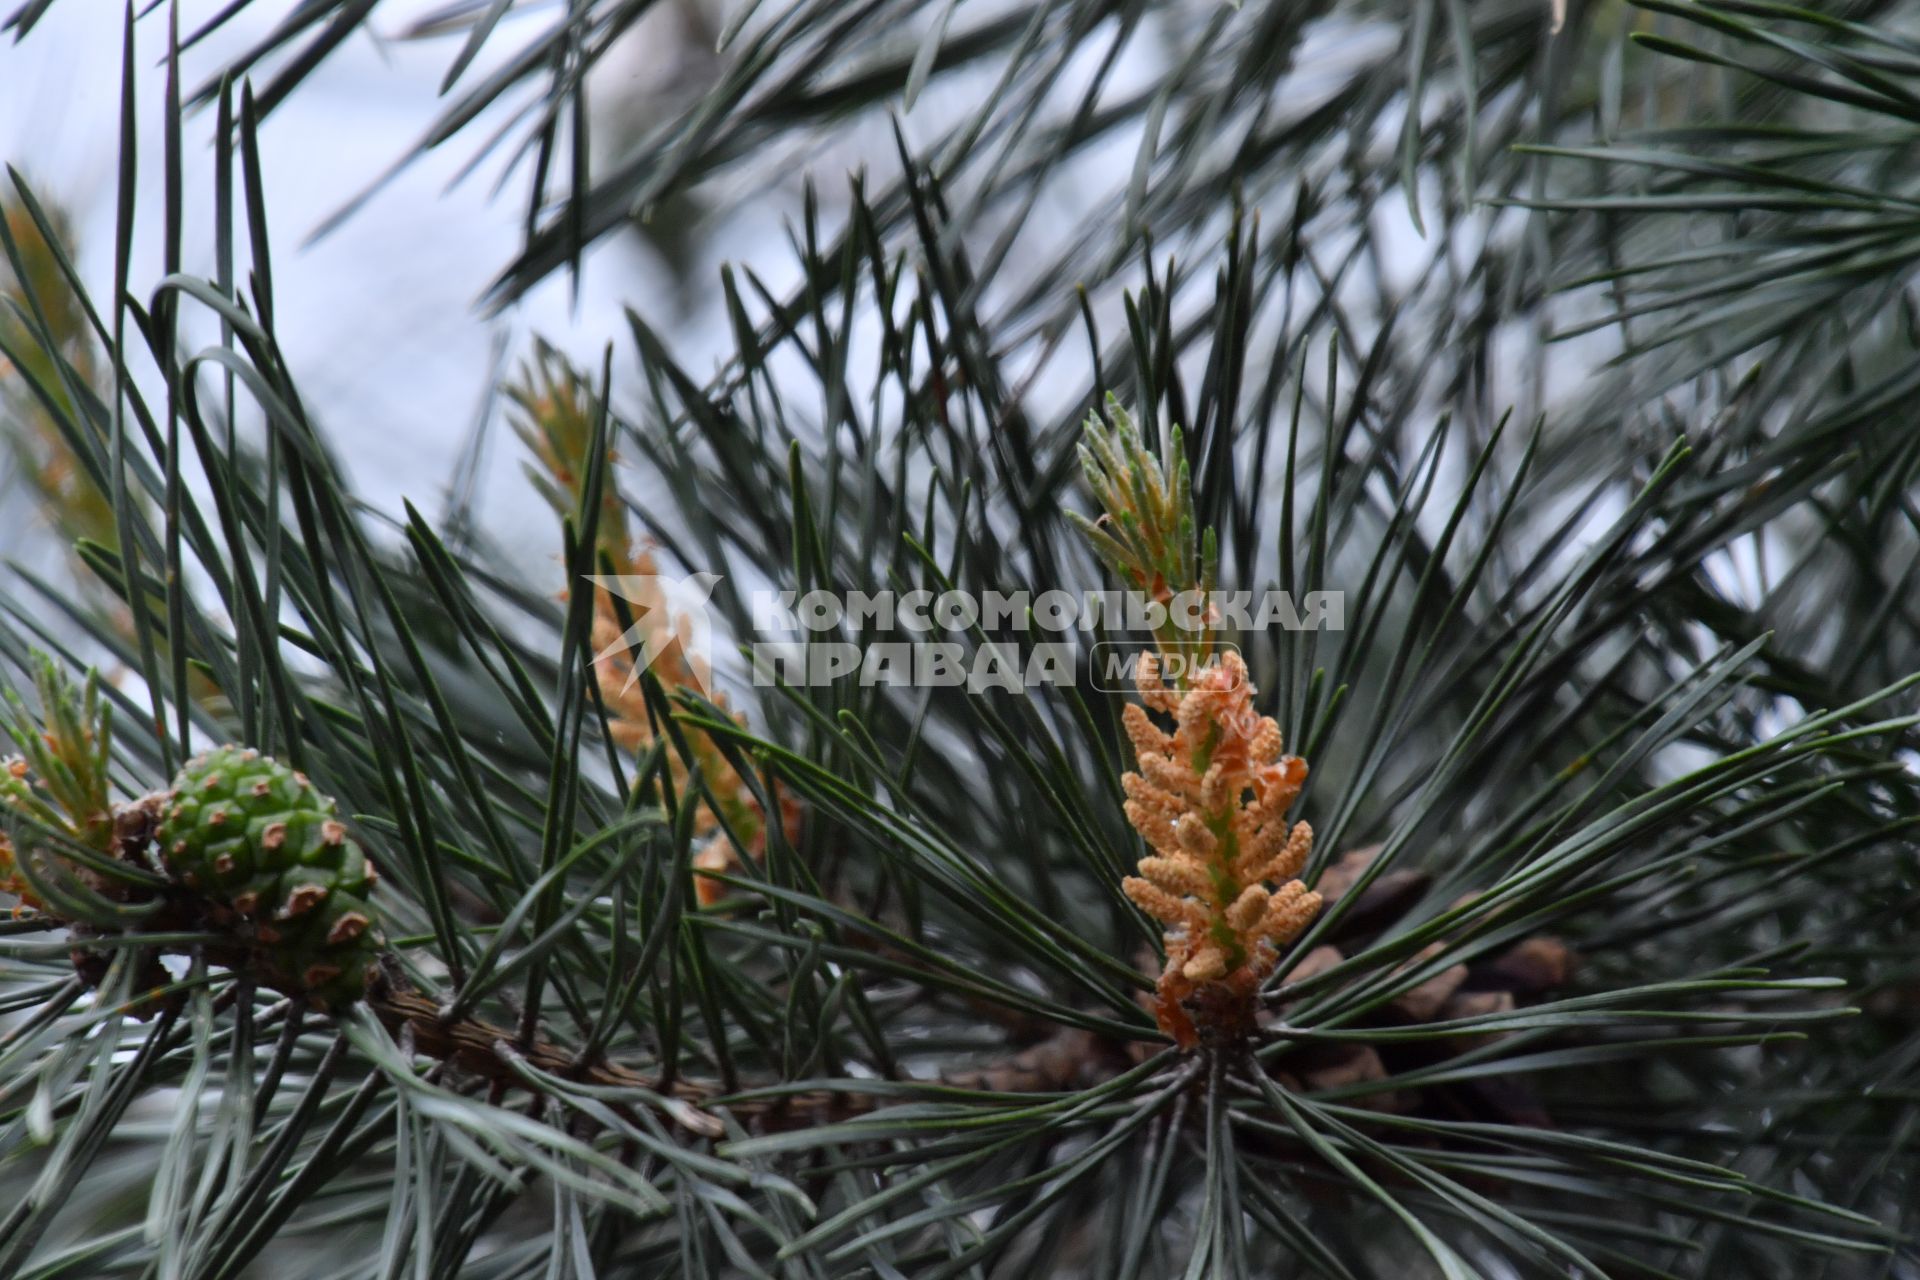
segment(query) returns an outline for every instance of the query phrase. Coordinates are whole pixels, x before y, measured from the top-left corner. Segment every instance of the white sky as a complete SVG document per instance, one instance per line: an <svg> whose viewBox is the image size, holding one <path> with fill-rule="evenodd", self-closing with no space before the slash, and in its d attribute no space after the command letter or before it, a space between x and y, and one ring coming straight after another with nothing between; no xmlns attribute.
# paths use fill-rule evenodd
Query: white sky
<svg viewBox="0 0 1920 1280"><path fill-rule="evenodd" d="M383 174L411 145L436 113L438 84L458 47L457 39L380 40L361 32L334 54L266 121L263 136L279 334L309 408L335 437L362 496L391 511L403 494L433 511L485 393L497 341L517 357L535 332L592 364L607 341L622 355L631 348L622 308L635 304L666 328L688 330L677 296L646 248L622 236L596 246L576 310L564 278L551 279L505 316L490 321L473 305L519 244L526 175L523 168L497 197L498 162L450 188L490 121L408 167L363 208L318 243L302 244L325 218ZM81 268L101 300L111 293L120 63L119 6L108 0L60 0L22 43L0 42L0 156L23 171L40 196L65 207L75 218ZM188 118L185 185L188 232L183 265L189 274L213 275L211 108ZM159 11L140 22L141 199L159 201L165 14ZM185 57L187 88L257 37L293 5L258 2L216 39ZM143 297L160 275L159 210L149 208L139 221L134 280ZM525 522L553 535L551 519L519 485L497 486L515 509L497 512L503 541ZM375 11L374 31L391 36L434 4L386 2ZM545 12L499 30L485 60L498 59L550 20ZM489 470L503 477L517 467L517 446L500 437ZM218 4L182 4L182 31ZM614 73L630 77L646 60L627 57Z"/></svg>

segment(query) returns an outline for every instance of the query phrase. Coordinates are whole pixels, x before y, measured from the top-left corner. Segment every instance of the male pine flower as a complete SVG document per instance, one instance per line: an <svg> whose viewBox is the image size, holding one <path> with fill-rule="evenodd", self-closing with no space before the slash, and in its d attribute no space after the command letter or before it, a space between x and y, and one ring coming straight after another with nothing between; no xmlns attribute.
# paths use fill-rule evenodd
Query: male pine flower
<svg viewBox="0 0 1920 1280"><path fill-rule="evenodd" d="M1123 716L1140 768L1123 776L1126 816L1154 850L1122 884L1130 899L1168 927L1164 940L1169 961L1160 985L1162 1026L1186 1042L1193 1034L1180 1003L1207 984L1222 983L1247 993L1274 967L1280 948L1303 932L1319 910L1321 898L1297 879L1311 851L1312 830L1305 822L1289 824L1284 816L1304 784L1308 765L1298 757L1283 754L1278 723L1256 711L1244 661L1230 650L1217 663L1192 677L1183 691L1165 685L1154 655L1142 655L1136 677L1145 704L1128 704ZM1149 709L1173 718L1171 734L1154 722Z"/></svg>
<svg viewBox="0 0 1920 1280"><path fill-rule="evenodd" d="M1200 1038L1189 1005L1212 1034L1230 1038L1248 1029L1259 984L1276 966L1280 948L1300 935L1317 915L1322 899L1297 878L1311 853L1312 828L1285 819L1308 774L1305 761L1283 753L1278 723L1256 711L1245 662L1229 648L1215 662L1211 622L1197 631L1181 630L1169 616L1135 670L1144 704L1128 704L1123 714L1139 768L1123 776L1126 817L1154 850L1122 884L1129 899L1164 924L1167 964L1159 983L1158 1022L1185 1048ZM1080 454L1089 485L1103 510L1098 521L1074 518L1098 556L1132 588L1163 604L1186 592L1204 596L1213 587L1217 539L1197 520L1183 438L1173 426L1156 454L1117 400L1108 397L1111 430L1091 415ZM1156 723L1150 711L1171 718L1171 733Z"/></svg>
<svg viewBox="0 0 1920 1280"><path fill-rule="evenodd" d="M590 644L603 658L594 668L611 738L624 752L640 751L656 739L654 719L623 644L630 621L667 638L648 668L669 693L684 689L708 690L711 675L686 642L688 622L670 610L664 591L647 586L628 596L625 616L605 588L596 588ZM562 516L578 511L592 465L597 408L592 387L560 353L542 342L521 383L507 390L519 411L513 426L535 460L525 472L553 509ZM766 817L755 794L710 736L696 731L685 736L689 754L698 764L714 806L696 810L695 891L702 906L711 906L725 896L725 884L702 873L724 874L740 868L732 843L720 829L721 818L756 858L764 855L769 837ZM660 570L650 548L631 534L625 506L609 480L601 500L598 552L605 570L636 581L655 577ZM784 794L779 801L781 827L790 840L798 837L798 810ZM691 774L678 752L668 752L668 768L677 789L685 790ZM715 692L708 700L724 711L725 697Z"/></svg>

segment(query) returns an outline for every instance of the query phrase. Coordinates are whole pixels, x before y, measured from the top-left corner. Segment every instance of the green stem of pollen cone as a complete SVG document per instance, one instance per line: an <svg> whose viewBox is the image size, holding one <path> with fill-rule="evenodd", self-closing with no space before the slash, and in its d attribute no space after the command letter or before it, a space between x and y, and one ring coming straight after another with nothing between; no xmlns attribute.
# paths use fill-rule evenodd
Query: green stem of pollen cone
<svg viewBox="0 0 1920 1280"><path fill-rule="evenodd" d="M1233 877L1231 868L1238 855L1237 836L1232 827L1232 810L1230 805L1226 810L1203 818L1216 840L1215 858L1209 870L1213 886L1213 902L1209 904L1210 935L1224 953L1226 971L1232 973L1247 961L1246 951L1226 918L1226 910L1238 896L1241 887Z"/></svg>

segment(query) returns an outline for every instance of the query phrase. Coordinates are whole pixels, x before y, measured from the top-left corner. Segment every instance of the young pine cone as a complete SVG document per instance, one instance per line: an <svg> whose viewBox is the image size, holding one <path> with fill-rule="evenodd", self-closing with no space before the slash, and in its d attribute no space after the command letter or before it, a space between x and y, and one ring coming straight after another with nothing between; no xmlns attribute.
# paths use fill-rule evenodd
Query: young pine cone
<svg viewBox="0 0 1920 1280"><path fill-rule="evenodd" d="M264 983L301 996L322 1009L337 1010L362 997L382 944L369 896L377 876L336 815L335 802L319 793L303 775L253 751L222 746L189 762L174 781L156 836L168 874L212 903L251 945Z"/></svg>

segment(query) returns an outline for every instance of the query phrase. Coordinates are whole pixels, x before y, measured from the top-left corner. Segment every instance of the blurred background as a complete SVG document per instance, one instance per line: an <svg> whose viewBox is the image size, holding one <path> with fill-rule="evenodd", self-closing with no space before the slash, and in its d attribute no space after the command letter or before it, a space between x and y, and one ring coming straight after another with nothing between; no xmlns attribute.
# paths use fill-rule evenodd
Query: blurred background
<svg viewBox="0 0 1920 1280"><path fill-rule="evenodd" d="M432 514L455 487L472 494L486 532L529 571L555 549L551 518L521 483L519 445L497 425L497 385L527 357L536 334L591 370L611 346L617 404L639 395L628 308L668 339L683 369L705 378L733 348L718 273L728 263L749 294L783 299L801 282L798 253L812 174L822 239L845 221L848 173L881 190L898 177L901 141L918 155L945 147L1004 85L997 58L923 75L911 105L897 94L807 104L831 128L772 127L689 186L588 245L580 273L554 271L506 302L492 292L523 242L535 161L523 144L530 100L506 95L443 145L420 147L480 4L385 2L272 111L262 130L282 341L314 418L330 432L363 499L391 513L404 495ZM1138 287L1143 275L1132 222L1144 202L1143 140L1172 128L1138 101L1227 9L1172 4L1072 41L1037 93L1025 133L1078 112L1109 110L1114 118L1063 157L1011 214L988 208L966 228L971 242L1010 261L982 292L1012 322L1000 326L1038 416L1059 412L1086 385L1086 351L1035 303L1045 289L1070 303L1081 282L1106 333L1125 331L1118 287ZM111 296L122 31L105 4L54 4L22 42L0 49L0 153L70 218L80 269L97 297ZM1368 180L1343 208L1325 162L1318 164L1309 253L1322 257L1356 331L1375 329L1386 299L1416 298L1450 243L1464 266L1496 235L1517 238L1527 214L1458 208L1416 230L1407 203ZM728 56L714 52L719 33L754 7L712 0L658 3L602 57L587 79L593 174L617 165L711 86ZM1400 65L1401 18L1353 6L1310 21L1271 101L1301 120ZM1564 391L1617 347L1607 336L1544 349L1541 321L1489 336L1488 401L1530 416L1549 385ZM201 39L200 25L229 6L212 1L179 5L184 89L190 93L299 15L300 5L247 5ZM157 199L167 14L157 10L137 22L138 136L144 198ZM188 225L210 228L182 246L187 274L214 275L211 106L188 116L184 188ZM456 84L482 83L550 25L558 5L515 5ZM1390 100L1341 142L1340 168L1366 157L1391 172L1400 126ZM1218 251L1223 200L1201 218L1161 231L1160 251L1192 259ZM1308 190L1265 156L1252 181L1286 185L1247 196L1277 226ZM135 220L132 275L137 293L161 276L157 217ZM975 198L1016 165L1008 144L983 179L962 150L951 167L960 199ZM904 58L917 56L912 33L947 27L954 7L937 6L889 37ZM1237 185L1236 157L1190 145L1180 165L1213 165ZM1014 6L968 4L969 30L1021 17ZM35 524L17 483L4 486L13 530ZM851 335L855 349L878 341L864 315ZM958 138L985 156L994 138ZM282 50L264 64L262 80L287 57ZM1022 259L1056 272L1022 275Z"/></svg>
<svg viewBox="0 0 1920 1280"><path fill-rule="evenodd" d="M691 271L709 275L716 254L749 255L779 234L772 210L743 209L682 253L665 253L639 235L615 237L590 250L590 267L578 280L549 279L504 313L488 314L482 296L520 243L528 174L476 156L469 136L400 164L418 142L459 39L404 37L438 5L387 4L366 33L352 37L265 122L262 145L280 158L267 172L282 338L317 419L340 440L342 460L367 501L392 511L403 494L433 510L491 408L490 387L535 332L592 366L607 343L627 348L623 307L640 306L697 351L712 339L713 315L688 285ZM97 296L111 296L122 34L113 5L56 4L21 44L0 48L0 154L70 216L81 270ZM614 122L669 85L686 38L664 6L608 67L600 112ZM503 546L531 549L551 543L552 519L524 490L512 448L488 448L482 457L485 477L511 477L512 487L486 510ZM271 32L289 6L251 6L181 59L189 89ZM214 115L208 109L190 117L184 179L189 225L211 226ZM136 25L147 105L160 102L167 34L163 13ZM151 282L160 276L159 219L138 218L132 279ZM143 109L138 118L148 197L157 199L162 112ZM215 248L211 232L183 244L186 273L212 276ZM181 5L182 38L222 4ZM511 53L513 40L503 39L483 49L476 76ZM790 255L771 254L764 269L778 277ZM365 196L364 215L332 218Z"/></svg>

